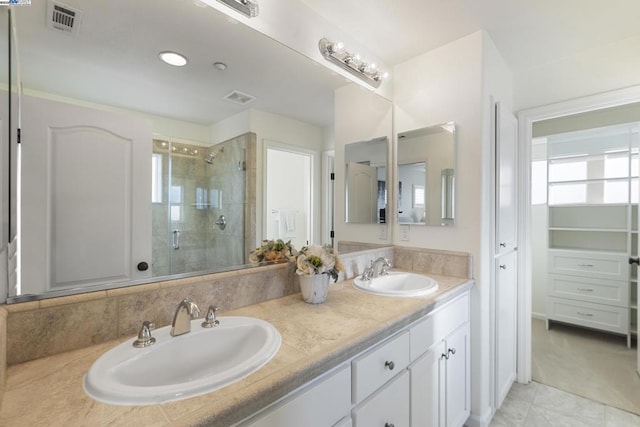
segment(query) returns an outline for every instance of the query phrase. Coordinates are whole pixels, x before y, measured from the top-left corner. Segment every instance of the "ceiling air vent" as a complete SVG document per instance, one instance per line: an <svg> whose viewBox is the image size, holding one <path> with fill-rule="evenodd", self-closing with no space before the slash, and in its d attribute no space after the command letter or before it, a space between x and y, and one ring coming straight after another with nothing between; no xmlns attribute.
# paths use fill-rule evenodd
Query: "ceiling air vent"
<svg viewBox="0 0 640 427"><path fill-rule="evenodd" d="M78 35L79 26L82 13L79 11L61 3L50 0L47 3L47 26L50 28L74 35Z"/></svg>
<svg viewBox="0 0 640 427"><path fill-rule="evenodd" d="M250 102L255 99L256 99L254 96L235 90L225 96L224 99L225 99L238 104L244 105Z"/></svg>

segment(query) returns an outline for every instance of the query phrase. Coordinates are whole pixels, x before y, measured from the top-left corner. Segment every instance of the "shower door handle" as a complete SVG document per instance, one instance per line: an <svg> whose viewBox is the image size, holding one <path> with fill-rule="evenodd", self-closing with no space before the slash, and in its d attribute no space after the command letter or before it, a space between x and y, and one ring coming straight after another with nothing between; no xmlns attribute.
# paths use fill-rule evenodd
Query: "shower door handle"
<svg viewBox="0 0 640 427"><path fill-rule="evenodd" d="M218 226L220 230L224 230L226 227L227 223L226 218L224 215L220 215L218 219L214 224Z"/></svg>
<svg viewBox="0 0 640 427"><path fill-rule="evenodd" d="M180 232L178 229L174 229L172 233L172 248L176 250L180 248Z"/></svg>

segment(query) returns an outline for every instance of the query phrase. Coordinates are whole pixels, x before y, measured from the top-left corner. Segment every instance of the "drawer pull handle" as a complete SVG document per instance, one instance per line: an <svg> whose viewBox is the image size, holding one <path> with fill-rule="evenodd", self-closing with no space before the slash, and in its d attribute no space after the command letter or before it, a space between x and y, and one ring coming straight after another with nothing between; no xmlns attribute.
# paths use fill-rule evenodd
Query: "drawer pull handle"
<svg viewBox="0 0 640 427"><path fill-rule="evenodd" d="M448 360L449 358L449 357L448 353L442 353L441 356L441 360L444 359Z"/></svg>
<svg viewBox="0 0 640 427"><path fill-rule="evenodd" d="M454 348L449 348L447 352L448 354L449 355L455 355L456 351L456 349ZM446 358L448 359L449 356Z"/></svg>
<svg viewBox="0 0 640 427"><path fill-rule="evenodd" d="M586 317L593 317L593 315L594 314L590 313L577 312L578 315Z"/></svg>
<svg viewBox="0 0 640 427"><path fill-rule="evenodd" d="M392 423L385 423L385 427L394 427L396 426Z"/></svg>
<svg viewBox="0 0 640 427"><path fill-rule="evenodd" d="M503 264L504 265L500 265L499 268L502 270L506 270L507 268L507 266Z"/></svg>
<svg viewBox="0 0 640 427"><path fill-rule="evenodd" d="M578 291L591 292L593 292L593 289L589 288L577 288Z"/></svg>
<svg viewBox="0 0 640 427"><path fill-rule="evenodd" d="M385 365L385 368L391 371L394 369L395 365L393 361L386 361L384 367Z"/></svg>
<svg viewBox="0 0 640 427"><path fill-rule="evenodd" d="M501 247L505 247L507 246L506 242L500 242L499 245Z"/></svg>
<svg viewBox="0 0 640 427"><path fill-rule="evenodd" d="M578 264L579 267L592 267L595 265L591 264L587 264L581 263L583 264Z"/></svg>

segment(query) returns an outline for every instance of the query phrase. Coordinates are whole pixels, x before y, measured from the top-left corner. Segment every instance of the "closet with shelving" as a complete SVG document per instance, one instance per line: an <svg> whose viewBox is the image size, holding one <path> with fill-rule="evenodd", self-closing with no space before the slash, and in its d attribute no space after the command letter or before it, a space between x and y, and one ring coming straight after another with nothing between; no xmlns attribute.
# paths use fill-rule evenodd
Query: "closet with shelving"
<svg viewBox="0 0 640 427"><path fill-rule="evenodd" d="M624 335L630 347L631 336L637 334L638 287L637 268L629 266L629 258L638 256L638 202L640 190L638 183L638 124L626 124L555 135L547 137L548 272L546 312L548 328L556 321Z"/></svg>

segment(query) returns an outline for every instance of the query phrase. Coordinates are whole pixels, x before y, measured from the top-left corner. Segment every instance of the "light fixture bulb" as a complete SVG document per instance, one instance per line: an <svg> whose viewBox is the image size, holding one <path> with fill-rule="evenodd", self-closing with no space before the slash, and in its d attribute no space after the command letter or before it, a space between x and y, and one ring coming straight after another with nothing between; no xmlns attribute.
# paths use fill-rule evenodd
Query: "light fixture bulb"
<svg viewBox="0 0 640 427"><path fill-rule="evenodd" d="M333 53L343 53L344 51L344 44L341 42L337 42L330 45L329 48L332 54Z"/></svg>
<svg viewBox="0 0 640 427"><path fill-rule="evenodd" d="M170 65L174 66L178 66L178 67L186 65L188 61L186 57L178 53L170 51L164 51L159 53L159 58L164 62Z"/></svg>

